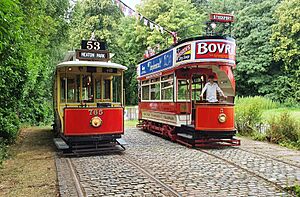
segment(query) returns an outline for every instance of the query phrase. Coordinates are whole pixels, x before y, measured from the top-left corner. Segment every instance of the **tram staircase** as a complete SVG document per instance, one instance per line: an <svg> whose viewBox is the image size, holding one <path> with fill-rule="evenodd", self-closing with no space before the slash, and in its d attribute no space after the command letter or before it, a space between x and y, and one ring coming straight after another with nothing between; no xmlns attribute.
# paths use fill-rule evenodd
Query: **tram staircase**
<svg viewBox="0 0 300 197"><path fill-rule="evenodd" d="M232 87L230 82L227 80L225 81L228 83L220 83L218 84L219 86L222 90L226 96L234 96L234 94L233 87ZM213 72L215 72L217 74L219 81L223 81L224 79L228 79L228 78L227 74L223 71L215 67L213 67Z"/></svg>

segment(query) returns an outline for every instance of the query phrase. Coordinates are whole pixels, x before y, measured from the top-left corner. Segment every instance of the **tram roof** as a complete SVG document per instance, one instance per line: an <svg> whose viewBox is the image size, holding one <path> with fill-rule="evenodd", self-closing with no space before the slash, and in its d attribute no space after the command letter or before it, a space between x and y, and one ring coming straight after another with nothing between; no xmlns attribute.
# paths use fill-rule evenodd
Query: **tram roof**
<svg viewBox="0 0 300 197"><path fill-rule="evenodd" d="M114 68L123 70L127 70L128 69L127 67L120 64L112 63L113 62L108 62L90 61L67 61L65 62L59 63L57 66L57 68L61 68L66 67L73 66L77 67L82 66L102 67L109 68Z"/></svg>

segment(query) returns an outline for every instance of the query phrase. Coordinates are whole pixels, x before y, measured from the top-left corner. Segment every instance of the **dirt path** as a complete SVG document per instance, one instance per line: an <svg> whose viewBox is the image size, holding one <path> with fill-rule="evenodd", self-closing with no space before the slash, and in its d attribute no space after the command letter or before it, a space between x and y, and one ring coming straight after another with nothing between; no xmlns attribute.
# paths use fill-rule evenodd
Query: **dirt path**
<svg viewBox="0 0 300 197"><path fill-rule="evenodd" d="M54 159L55 148L52 141L52 133L50 127L36 127L23 130L17 143L10 148L9 152L11 156L9 159L4 162L3 166L0 170L0 196L12 197L25 196L50 196L48 197L58 196L57 181Z"/></svg>

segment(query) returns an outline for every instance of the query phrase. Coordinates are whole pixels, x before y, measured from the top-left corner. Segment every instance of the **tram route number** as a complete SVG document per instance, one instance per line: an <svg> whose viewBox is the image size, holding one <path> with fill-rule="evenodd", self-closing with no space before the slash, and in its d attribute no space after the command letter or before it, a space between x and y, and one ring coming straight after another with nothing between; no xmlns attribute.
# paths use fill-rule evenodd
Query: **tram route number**
<svg viewBox="0 0 300 197"><path fill-rule="evenodd" d="M81 43L81 49L94 50L106 50L106 47L104 42L95 41L91 40L82 40Z"/></svg>
<svg viewBox="0 0 300 197"><path fill-rule="evenodd" d="M103 110L101 109L90 109L88 110L90 115L91 116L95 116L99 115L100 116L104 114Z"/></svg>

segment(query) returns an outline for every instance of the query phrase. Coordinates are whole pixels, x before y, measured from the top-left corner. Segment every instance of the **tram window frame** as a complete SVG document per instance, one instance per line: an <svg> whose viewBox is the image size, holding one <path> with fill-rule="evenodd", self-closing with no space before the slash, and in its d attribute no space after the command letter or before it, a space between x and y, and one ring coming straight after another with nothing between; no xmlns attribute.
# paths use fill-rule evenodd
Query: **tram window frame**
<svg viewBox="0 0 300 197"><path fill-rule="evenodd" d="M80 76L79 79L79 84L78 81L78 75L74 74L63 74L61 75L60 76L60 103L78 103L80 99ZM71 97L68 96L71 95L70 91L73 91L73 96ZM70 88L70 84L74 87ZM73 82L71 83L70 81L72 80Z"/></svg>
<svg viewBox="0 0 300 197"><path fill-rule="evenodd" d="M191 91L192 100L198 102L196 101L200 102L201 101L200 96L203 88L204 88L206 81L207 78L205 74L201 74L196 78L197 77L193 78L195 76L192 76ZM197 83L194 83L193 79L200 79L200 81L194 81ZM194 85L196 85L196 88L194 88ZM197 87L198 84L201 87ZM199 98L196 97L198 96Z"/></svg>
<svg viewBox="0 0 300 197"><path fill-rule="evenodd" d="M87 103L94 103L95 101L94 88L95 90L94 85L94 78L96 78L92 75L87 73L88 74L82 74L81 77L82 86L81 87L81 97L82 101L86 102ZM87 86L89 87L86 87L91 89L89 90L90 89L84 90L85 86L85 81L83 80L88 79L88 77L90 77L90 82L92 84ZM87 90L87 98L86 95L83 95Z"/></svg>
<svg viewBox="0 0 300 197"><path fill-rule="evenodd" d="M161 99L161 81L160 77L156 77L158 78L154 78L150 80L150 101L160 101ZM158 99L157 97L157 93L159 93ZM153 93L154 92L154 98L153 96L152 92ZM154 89L153 87L154 85ZM154 91L152 91L153 89Z"/></svg>
<svg viewBox="0 0 300 197"><path fill-rule="evenodd" d="M142 85L141 92L141 100L144 101L149 101L150 99L150 84L145 84L147 85Z"/></svg>
<svg viewBox="0 0 300 197"><path fill-rule="evenodd" d="M161 77L161 101L173 101L174 99L174 74L169 74L171 75L166 75ZM167 90L172 90L170 91L171 93L171 97L169 98L164 98L164 93L162 92ZM166 86L164 85L168 83L172 84L168 86Z"/></svg>
<svg viewBox="0 0 300 197"><path fill-rule="evenodd" d="M104 78L103 81L103 101L107 101L111 102L112 100L112 80L110 79ZM107 82L109 83L106 83Z"/></svg>
<svg viewBox="0 0 300 197"><path fill-rule="evenodd" d="M98 101L102 100L102 94L103 96L102 91L103 87L102 86L103 82L102 84L102 77L100 76L96 76L94 80L95 80L95 100Z"/></svg>
<svg viewBox="0 0 300 197"><path fill-rule="evenodd" d="M112 78L111 82L112 84L112 102L115 103L120 103L121 105L122 101L122 76L120 75L113 75Z"/></svg>
<svg viewBox="0 0 300 197"><path fill-rule="evenodd" d="M190 103L191 99L191 83L189 79L177 79L177 92L176 97L177 95L177 101L185 101L183 102L189 101ZM188 88L184 90L188 92L188 94L186 98L185 96L185 99L183 99L179 98L179 92L180 92L179 88L180 82L178 81L184 81L187 83L183 86ZM186 99L187 98L188 96L188 99Z"/></svg>

